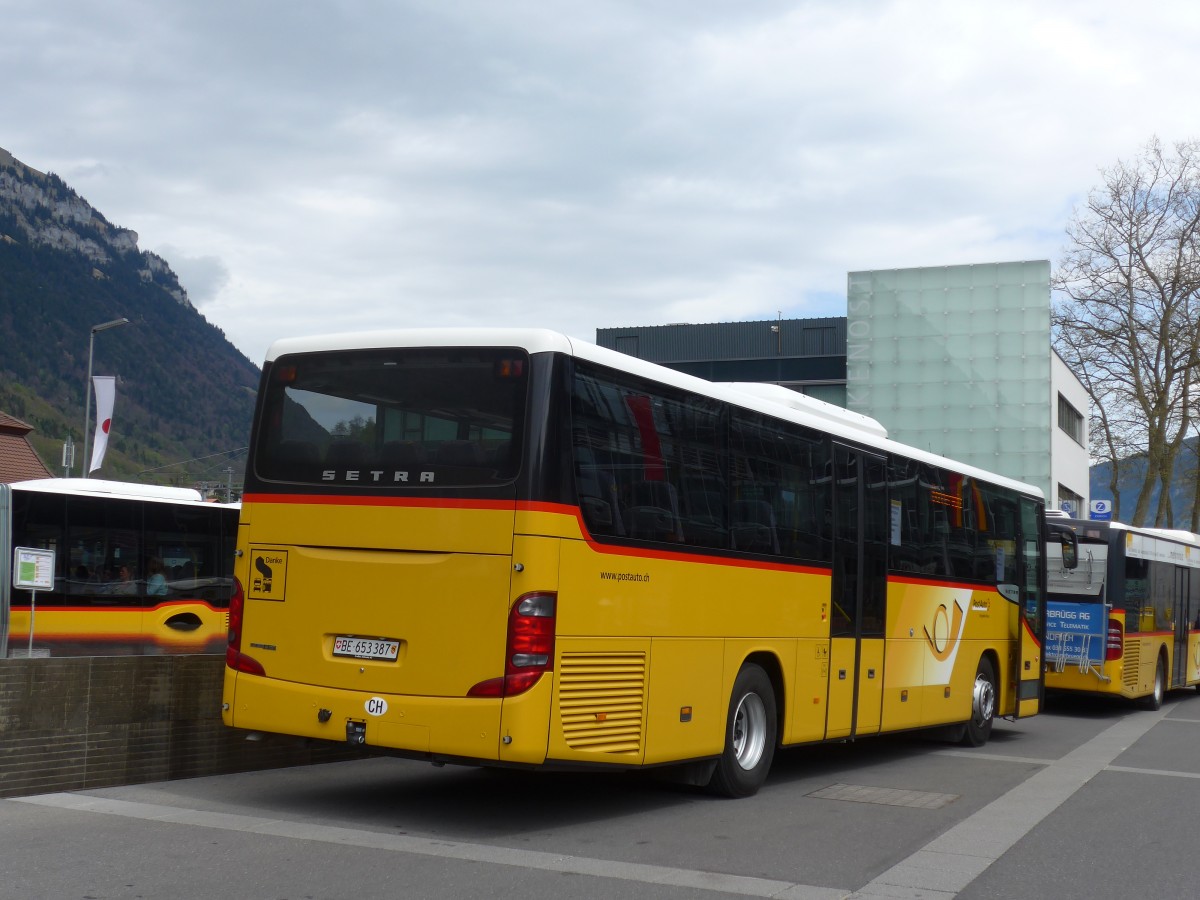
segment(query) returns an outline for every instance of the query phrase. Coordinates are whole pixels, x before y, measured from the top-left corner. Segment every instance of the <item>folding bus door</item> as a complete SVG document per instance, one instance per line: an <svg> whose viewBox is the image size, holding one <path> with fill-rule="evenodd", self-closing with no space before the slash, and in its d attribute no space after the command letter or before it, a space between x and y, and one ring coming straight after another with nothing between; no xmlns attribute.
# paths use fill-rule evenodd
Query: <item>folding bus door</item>
<svg viewBox="0 0 1200 900"><path fill-rule="evenodd" d="M1168 687L1185 685L1188 677L1190 625L1196 616L1197 610L1191 608L1189 603L1190 589L1190 569L1180 566L1175 566L1174 578L1175 618L1174 627L1175 635L1172 670Z"/></svg>
<svg viewBox="0 0 1200 900"><path fill-rule="evenodd" d="M871 734L880 731L883 679L888 517L886 467L884 458L855 448L834 444L834 540L829 691L826 736L832 738Z"/></svg>

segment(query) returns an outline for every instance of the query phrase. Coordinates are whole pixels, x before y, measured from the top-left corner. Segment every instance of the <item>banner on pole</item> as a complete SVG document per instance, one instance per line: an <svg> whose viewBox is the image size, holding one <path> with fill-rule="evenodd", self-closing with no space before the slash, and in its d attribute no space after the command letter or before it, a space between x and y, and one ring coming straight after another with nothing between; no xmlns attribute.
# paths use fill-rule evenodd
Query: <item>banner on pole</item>
<svg viewBox="0 0 1200 900"><path fill-rule="evenodd" d="M88 468L88 474L100 468L106 451L115 399L115 376L94 376L93 381L96 398L96 427L91 460Z"/></svg>

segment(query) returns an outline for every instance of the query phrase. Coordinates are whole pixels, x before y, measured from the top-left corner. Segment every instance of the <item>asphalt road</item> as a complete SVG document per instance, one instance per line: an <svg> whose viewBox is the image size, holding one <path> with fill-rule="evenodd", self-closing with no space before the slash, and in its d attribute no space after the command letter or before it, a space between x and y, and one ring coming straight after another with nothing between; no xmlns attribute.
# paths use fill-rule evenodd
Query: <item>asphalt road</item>
<svg viewBox="0 0 1200 900"><path fill-rule="evenodd" d="M1200 693L1170 693L1162 710L1150 713L1122 703L1052 697L1047 713L1029 720L998 722L987 747L967 750L913 735L783 751L764 789L753 798L727 801L640 775L563 775L446 767L382 758L302 768L0 800L0 898L265 898L269 900L358 900L362 898L708 898L763 897L812 900L852 897L941 898L1194 898L1200 895L1197 813L1200 809Z"/></svg>

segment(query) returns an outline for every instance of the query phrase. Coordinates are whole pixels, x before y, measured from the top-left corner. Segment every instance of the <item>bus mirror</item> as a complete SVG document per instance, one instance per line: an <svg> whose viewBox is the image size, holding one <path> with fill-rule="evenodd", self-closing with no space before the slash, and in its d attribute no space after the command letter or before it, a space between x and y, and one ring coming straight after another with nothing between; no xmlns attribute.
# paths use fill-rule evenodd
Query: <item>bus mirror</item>
<svg viewBox="0 0 1200 900"><path fill-rule="evenodd" d="M1062 556L1064 568L1071 570L1075 569L1078 564L1078 544L1076 535L1072 532L1067 532L1062 535Z"/></svg>
<svg viewBox="0 0 1200 900"><path fill-rule="evenodd" d="M1060 542L1062 565L1065 570L1074 570L1078 564L1078 539L1073 529L1065 526L1051 524L1047 526L1051 537Z"/></svg>

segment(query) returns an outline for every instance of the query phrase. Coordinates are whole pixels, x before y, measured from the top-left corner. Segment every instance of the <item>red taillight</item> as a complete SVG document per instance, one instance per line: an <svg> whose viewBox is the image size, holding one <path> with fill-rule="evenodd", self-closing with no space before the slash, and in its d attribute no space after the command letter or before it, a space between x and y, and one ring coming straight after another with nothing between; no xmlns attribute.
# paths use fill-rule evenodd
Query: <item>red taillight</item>
<svg viewBox="0 0 1200 900"><path fill-rule="evenodd" d="M240 580L235 578L229 608L229 620L228 643L226 654L226 666L236 671L257 675L265 675L265 669L257 660L241 652L242 628L243 630L245 597Z"/></svg>
<svg viewBox="0 0 1200 900"><path fill-rule="evenodd" d="M556 622L556 593L532 593L521 596L513 607L509 617L505 654L505 675L475 684L467 693L472 697L511 697L527 691L534 686L544 673L553 669Z"/></svg>
<svg viewBox="0 0 1200 900"><path fill-rule="evenodd" d="M1108 625L1106 643L1106 652L1105 657L1106 661L1110 661L1122 658L1123 652L1123 634L1120 623L1117 619L1108 619Z"/></svg>

